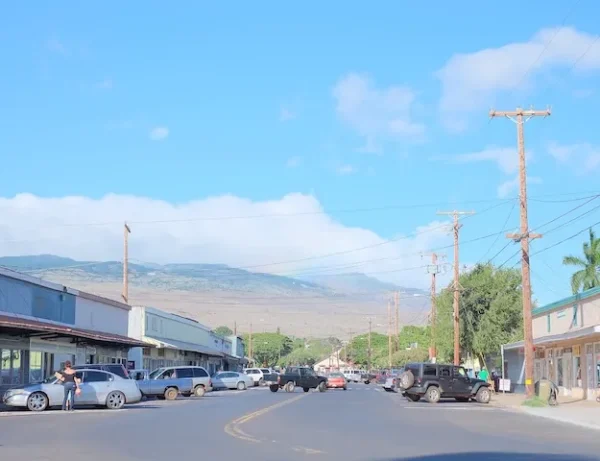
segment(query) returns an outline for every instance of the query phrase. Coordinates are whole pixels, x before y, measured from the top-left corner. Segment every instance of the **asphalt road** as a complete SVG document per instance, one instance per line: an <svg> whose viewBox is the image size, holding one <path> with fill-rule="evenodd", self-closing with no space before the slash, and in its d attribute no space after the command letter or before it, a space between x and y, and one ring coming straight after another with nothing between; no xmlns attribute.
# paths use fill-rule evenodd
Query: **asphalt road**
<svg viewBox="0 0 600 461"><path fill-rule="evenodd" d="M207 459L261 461L338 460L353 461L430 460L567 461L600 460L600 433L487 406L446 402L435 405L408 402L399 395L381 392L377 386L354 385L347 391L272 393L265 389L254 389L243 392L228 391L211 393L202 398L183 399L173 402L153 401L116 411L89 409L67 413L52 411L41 414L18 412L0 415L0 459L14 461L63 461L68 458L83 461L117 461L192 460Z"/></svg>

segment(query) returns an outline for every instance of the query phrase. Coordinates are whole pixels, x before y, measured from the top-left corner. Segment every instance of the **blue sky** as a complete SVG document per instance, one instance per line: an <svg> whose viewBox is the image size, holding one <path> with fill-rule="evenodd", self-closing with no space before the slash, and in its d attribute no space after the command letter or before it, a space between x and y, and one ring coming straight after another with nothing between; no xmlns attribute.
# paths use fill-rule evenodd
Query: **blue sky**
<svg viewBox="0 0 600 461"><path fill-rule="evenodd" d="M489 107L510 111L518 105L553 108L551 118L530 120L525 130L530 182L530 197L558 201L583 197L599 191L600 141L596 126L600 67L600 43L596 42L600 5L584 0L577 2L504 2L489 5L478 2L429 6L405 2L379 2L377 9L358 2L307 3L303 9L273 3L226 8L189 2L129 4L7 5L0 20L0 57L5 69L0 77L3 175L0 188L4 208L18 209L11 197L27 192L41 199L81 196L99 200L109 193L147 198L143 220L161 220L161 201L179 204L228 194L255 202L278 201L291 192L312 195L329 214L347 228L367 228L384 239L410 233L439 219L435 210L456 207L481 211L518 192L506 184L516 178L516 127L508 119L488 120ZM569 293L569 270L560 266L561 255L579 250L585 234L533 257L535 296L544 304ZM466 241L501 230L512 204L507 203L467 220L460 236ZM237 244L221 250L225 262L249 266L273 250L267 241L257 246L238 262L233 256L249 232L263 233L255 223L230 238ZM532 229L584 202L530 202L530 225ZM461 259L467 264L493 255L506 244L504 237L462 245ZM555 243L599 220L595 211L533 243L537 250ZM286 250L291 243L283 239L266 262L330 252L309 242L301 252ZM116 220L127 207L114 200L88 219ZM53 246L2 245L3 252L62 251L56 240ZM438 205L343 214L334 210L422 204ZM37 209L49 223L68 224L61 207L51 216L46 202ZM307 224L298 218L294 227L312 226L307 239L319 238L320 223ZM18 225L3 224L6 243L20 234ZM553 224L560 224L596 205L594 201ZM68 256L90 256L84 253L63 243ZM163 239L168 232L152 230L146 238ZM500 263L513 253L512 246L493 261ZM368 260L363 253L337 263ZM30 228L41 224L19 213ZM145 258L161 259L146 247ZM517 209L508 224L517 226ZM90 238L90 232L80 228L81 238ZM353 248L342 243L331 251ZM236 213L248 214L237 204Z"/></svg>

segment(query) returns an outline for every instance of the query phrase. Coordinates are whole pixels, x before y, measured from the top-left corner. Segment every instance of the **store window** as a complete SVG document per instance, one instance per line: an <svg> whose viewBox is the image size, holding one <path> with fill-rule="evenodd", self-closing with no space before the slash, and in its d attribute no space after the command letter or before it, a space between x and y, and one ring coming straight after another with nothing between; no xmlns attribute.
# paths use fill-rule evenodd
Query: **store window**
<svg viewBox="0 0 600 461"><path fill-rule="evenodd" d="M18 385L24 383L24 362L22 359L22 350L4 349L0 350L0 385Z"/></svg>
<svg viewBox="0 0 600 461"><path fill-rule="evenodd" d="M29 356L29 383L41 382L44 378L43 373L43 353L39 351L30 351Z"/></svg>

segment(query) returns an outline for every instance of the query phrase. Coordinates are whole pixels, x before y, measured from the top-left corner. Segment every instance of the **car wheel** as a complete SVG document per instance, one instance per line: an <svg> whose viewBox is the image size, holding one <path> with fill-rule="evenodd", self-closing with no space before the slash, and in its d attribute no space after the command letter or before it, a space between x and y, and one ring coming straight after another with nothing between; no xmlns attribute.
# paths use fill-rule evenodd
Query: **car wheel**
<svg viewBox="0 0 600 461"><path fill-rule="evenodd" d="M118 391L113 391L108 394L106 402L106 406L108 409L115 410L122 409L126 402L126 397L122 392Z"/></svg>
<svg viewBox="0 0 600 461"><path fill-rule="evenodd" d="M289 393L293 393L295 390L295 385L294 383L290 381L285 386L285 391Z"/></svg>
<svg viewBox="0 0 600 461"><path fill-rule="evenodd" d="M205 395L206 391L206 389L201 384L194 389L194 396L198 397L202 397Z"/></svg>
<svg viewBox="0 0 600 461"><path fill-rule="evenodd" d="M321 382L320 384L319 382L318 388L319 392L325 392L327 389L326 383L325 382Z"/></svg>
<svg viewBox="0 0 600 461"><path fill-rule="evenodd" d="M421 397L419 395L407 394L406 397L409 401L413 402L417 402L419 401Z"/></svg>
<svg viewBox="0 0 600 461"><path fill-rule="evenodd" d="M245 382L241 381L237 383L237 390L241 391L246 390L246 386Z"/></svg>
<svg viewBox="0 0 600 461"><path fill-rule="evenodd" d="M303 390L305 393L309 392L310 390L310 388L304 387Z"/></svg>
<svg viewBox="0 0 600 461"><path fill-rule="evenodd" d="M270 391L276 393L274 392L278 392L279 388L279 386L277 385L271 385L270 387Z"/></svg>
<svg viewBox="0 0 600 461"><path fill-rule="evenodd" d="M429 403L438 403L441 397L440 391L438 387L436 386L429 386L427 390L425 395L426 399Z"/></svg>
<svg viewBox="0 0 600 461"><path fill-rule="evenodd" d="M174 400L177 398L178 394L178 390L175 388L170 387L172 388L167 388L164 393L164 396L166 400Z"/></svg>
<svg viewBox="0 0 600 461"><path fill-rule="evenodd" d="M408 389L412 387L414 383L415 379L414 375L413 374L410 370L406 370L408 371L403 372L400 377L399 380L399 387L403 388L404 389Z"/></svg>
<svg viewBox="0 0 600 461"><path fill-rule="evenodd" d="M44 393L40 392L34 392L28 397L27 402L27 408L31 411L39 412L47 409L48 405L48 397Z"/></svg>
<svg viewBox="0 0 600 461"><path fill-rule="evenodd" d="M490 402L491 398L491 393L488 387L486 386L481 386L477 392L475 397L477 402L480 403L486 404Z"/></svg>

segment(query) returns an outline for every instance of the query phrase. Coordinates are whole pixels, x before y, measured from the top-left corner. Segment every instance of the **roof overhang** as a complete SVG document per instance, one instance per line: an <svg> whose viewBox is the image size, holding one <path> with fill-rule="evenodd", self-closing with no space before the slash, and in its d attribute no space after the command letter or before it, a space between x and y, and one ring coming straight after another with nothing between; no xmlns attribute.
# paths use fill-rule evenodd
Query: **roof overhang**
<svg viewBox="0 0 600 461"><path fill-rule="evenodd" d="M49 339L68 338L80 343L86 343L100 345L116 344L129 347L152 347L148 343L125 336L106 332L100 332L68 326L63 324L44 322L26 317L0 314L0 327L3 331L20 336L30 337L36 337L42 339Z"/></svg>
<svg viewBox="0 0 600 461"><path fill-rule="evenodd" d="M217 351L204 346L186 342L178 341L170 339L166 339L150 337L145 336L144 340L155 345L160 348L166 348L170 349L188 351L195 352L209 356L218 357L224 357L225 355L223 352Z"/></svg>
<svg viewBox="0 0 600 461"><path fill-rule="evenodd" d="M599 338L596 337L600 337L600 325L595 325L593 326L587 327L561 334L546 336L534 339L534 346L546 347L550 347L554 345L559 345L564 342L577 340L587 338L589 337L591 341ZM524 348L524 341L520 341L513 343L504 345L503 350L516 350Z"/></svg>

